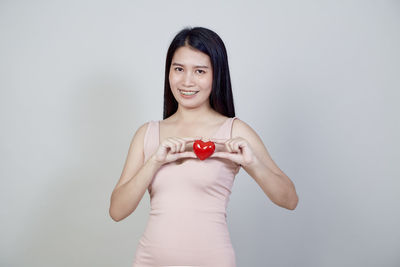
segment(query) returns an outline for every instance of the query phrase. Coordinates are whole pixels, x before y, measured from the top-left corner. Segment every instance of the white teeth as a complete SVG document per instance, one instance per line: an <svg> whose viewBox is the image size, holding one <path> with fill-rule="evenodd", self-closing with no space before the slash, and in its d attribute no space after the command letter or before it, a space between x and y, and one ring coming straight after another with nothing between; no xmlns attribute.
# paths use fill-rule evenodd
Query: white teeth
<svg viewBox="0 0 400 267"><path fill-rule="evenodd" d="M179 90L181 94L186 95L193 95L197 93L199 91L187 91Z"/></svg>

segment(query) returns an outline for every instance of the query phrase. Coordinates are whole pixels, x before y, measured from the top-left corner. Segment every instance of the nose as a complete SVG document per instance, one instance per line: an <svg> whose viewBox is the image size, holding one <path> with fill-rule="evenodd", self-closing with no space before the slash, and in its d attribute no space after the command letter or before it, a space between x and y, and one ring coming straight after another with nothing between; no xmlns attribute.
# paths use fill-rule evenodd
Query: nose
<svg viewBox="0 0 400 267"><path fill-rule="evenodd" d="M193 74L191 72L187 71L184 76L183 83L184 86L187 87L193 86L194 84Z"/></svg>

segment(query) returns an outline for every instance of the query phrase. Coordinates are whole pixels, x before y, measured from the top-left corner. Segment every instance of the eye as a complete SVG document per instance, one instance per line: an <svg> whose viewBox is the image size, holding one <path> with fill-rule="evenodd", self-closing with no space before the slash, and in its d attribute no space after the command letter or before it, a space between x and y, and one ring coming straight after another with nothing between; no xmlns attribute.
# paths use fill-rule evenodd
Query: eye
<svg viewBox="0 0 400 267"><path fill-rule="evenodd" d="M180 67L175 67L174 70L178 70L179 71L184 70Z"/></svg>
<svg viewBox="0 0 400 267"><path fill-rule="evenodd" d="M200 72L200 74L205 73L205 71L200 69L198 70L196 70Z"/></svg>

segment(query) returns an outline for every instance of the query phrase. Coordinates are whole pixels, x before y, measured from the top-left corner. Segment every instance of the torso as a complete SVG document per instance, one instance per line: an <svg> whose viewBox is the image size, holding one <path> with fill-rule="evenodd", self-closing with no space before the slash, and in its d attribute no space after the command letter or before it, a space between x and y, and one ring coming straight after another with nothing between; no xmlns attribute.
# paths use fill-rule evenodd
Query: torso
<svg viewBox="0 0 400 267"><path fill-rule="evenodd" d="M188 137L195 137L212 138L213 136L225 122L229 118L221 115L221 116L215 118L210 120L209 123L202 123L201 125L196 123L188 124L183 124L170 119L170 118L160 121L160 143L164 140L169 137L181 137L179 138Z"/></svg>

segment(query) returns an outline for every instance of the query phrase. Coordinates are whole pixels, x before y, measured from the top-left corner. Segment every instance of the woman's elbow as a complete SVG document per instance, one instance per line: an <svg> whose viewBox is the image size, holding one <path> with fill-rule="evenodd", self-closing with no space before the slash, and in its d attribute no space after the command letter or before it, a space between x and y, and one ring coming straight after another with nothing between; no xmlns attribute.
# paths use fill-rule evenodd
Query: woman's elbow
<svg viewBox="0 0 400 267"><path fill-rule="evenodd" d="M116 222L118 222L124 219L124 217L120 216L119 216L113 212L112 208L110 206L109 210L109 214L112 219Z"/></svg>
<svg viewBox="0 0 400 267"><path fill-rule="evenodd" d="M289 201L286 207L286 208L290 210L294 210L297 207L299 199L298 198L297 194L295 194L293 198Z"/></svg>

